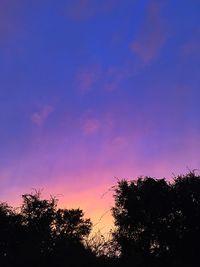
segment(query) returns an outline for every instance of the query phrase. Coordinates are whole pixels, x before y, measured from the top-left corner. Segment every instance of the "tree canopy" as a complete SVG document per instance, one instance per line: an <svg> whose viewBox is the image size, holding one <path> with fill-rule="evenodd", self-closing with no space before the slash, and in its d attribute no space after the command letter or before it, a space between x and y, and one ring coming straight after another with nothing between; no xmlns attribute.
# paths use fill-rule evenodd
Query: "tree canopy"
<svg viewBox="0 0 200 267"><path fill-rule="evenodd" d="M82 210L78 209L57 209L57 199L51 198L48 200L41 198L40 192L22 195L22 205L18 211L4 203L1 203L0 208L0 261L4 264L1 266L52 266L52 262L58 266L65 266L81 260L84 262L88 258L88 253L82 242L83 239L90 233L92 225L90 219L84 219L84 214ZM75 258L74 252L77 254Z"/></svg>
<svg viewBox="0 0 200 267"><path fill-rule="evenodd" d="M139 266L195 266L199 259L200 247L199 248L200 232L200 177L193 172L190 173L174 178L173 182L168 182L164 179L155 179L148 177L140 178L136 181L129 181L125 180L119 181L115 191L115 206L112 210L115 221L116 229L113 236L121 248L121 257L128 262L134 261Z"/></svg>

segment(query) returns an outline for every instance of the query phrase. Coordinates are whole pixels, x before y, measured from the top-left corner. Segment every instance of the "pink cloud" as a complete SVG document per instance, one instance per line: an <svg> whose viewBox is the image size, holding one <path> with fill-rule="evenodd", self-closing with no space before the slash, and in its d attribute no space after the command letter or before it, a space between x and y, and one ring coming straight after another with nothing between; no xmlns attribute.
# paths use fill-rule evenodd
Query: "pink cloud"
<svg viewBox="0 0 200 267"><path fill-rule="evenodd" d="M78 82L79 89L83 92L87 92L94 88L94 87L99 79L100 79L101 72L99 67L97 66L92 66L87 68L79 70L78 69L78 74L77 72L76 78Z"/></svg>
<svg viewBox="0 0 200 267"><path fill-rule="evenodd" d="M113 137L112 144L113 146L120 147L124 147L128 144L128 140L123 136L118 136L114 138Z"/></svg>
<svg viewBox="0 0 200 267"><path fill-rule="evenodd" d="M97 133L101 133L101 137L104 138L108 137L114 131L114 127L116 127L115 119L113 116L112 112L106 112L102 114L100 115L102 116L96 117L94 115L94 111L93 109L89 109L86 113L84 113L80 121L81 128L83 136L84 138L84 135L92 135Z"/></svg>
<svg viewBox="0 0 200 267"><path fill-rule="evenodd" d="M141 27L140 32L134 41L131 45L131 51L137 55L143 62L144 64L148 64L149 63L158 56L160 50L165 43L167 39L168 35L166 30L166 26L161 14L161 5L159 5L157 1L153 0L154 1L151 1L148 7L147 14L142 26Z"/></svg>
<svg viewBox="0 0 200 267"><path fill-rule="evenodd" d="M52 112L54 111L53 107L47 105L43 106L39 111L33 113L31 117L32 122L37 125L40 126L44 124L44 123Z"/></svg>
<svg viewBox="0 0 200 267"><path fill-rule="evenodd" d="M135 74L135 70L133 66L130 66L129 64L125 64L121 67L111 66L106 69L104 69L98 65L94 66L89 66L83 67L76 72L75 77L80 92L85 93L89 92L97 88L100 88L107 91L114 91L118 89L119 89L123 82L124 81Z"/></svg>
<svg viewBox="0 0 200 267"><path fill-rule="evenodd" d="M114 67L109 67L111 68L108 68L104 75L105 79L103 88L108 91L114 91L118 89L121 81L125 79L126 77L126 75L123 75L121 70L118 69Z"/></svg>
<svg viewBox="0 0 200 267"><path fill-rule="evenodd" d="M125 64L124 66L118 67L112 66L108 68L105 72L103 76L104 77L104 81L103 88L108 91L114 91L118 89L122 86L123 81L124 81L128 78L134 75L134 70L129 65Z"/></svg>
<svg viewBox="0 0 200 267"><path fill-rule="evenodd" d="M91 135L97 133L101 126L100 121L96 119L86 119L86 120L83 125L83 132L87 135Z"/></svg>

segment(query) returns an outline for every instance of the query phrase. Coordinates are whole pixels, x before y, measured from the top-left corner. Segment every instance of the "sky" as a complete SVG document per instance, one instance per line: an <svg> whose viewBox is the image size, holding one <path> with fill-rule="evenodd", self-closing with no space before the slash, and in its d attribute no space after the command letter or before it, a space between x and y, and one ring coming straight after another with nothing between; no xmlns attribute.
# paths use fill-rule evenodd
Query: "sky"
<svg viewBox="0 0 200 267"><path fill-rule="evenodd" d="M19 206L21 194L30 192L34 189L41 189L44 196L54 195L59 197L61 207L71 208L81 207L84 211L86 216L91 218L98 229L105 232L112 228L112 219L109 210L114 204L110 188L117 183L118 178L134 179L139 176L165 177L169 179L174 176L200 167L200 108L199 104L200 92L200 17L200 0L58 0L0 0L0 200Z"/></svg>

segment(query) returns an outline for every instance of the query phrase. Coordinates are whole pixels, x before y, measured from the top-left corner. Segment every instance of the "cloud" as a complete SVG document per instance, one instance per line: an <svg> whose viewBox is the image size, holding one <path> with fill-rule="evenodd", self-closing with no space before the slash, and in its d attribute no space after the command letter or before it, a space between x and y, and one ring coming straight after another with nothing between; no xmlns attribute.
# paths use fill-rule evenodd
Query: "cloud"
<svg viewBox="0 0 200 267"><path fill-rule="evenodd" d="M90 66L90 67L79 69L77 74L76 75L76 80L77 80L80 91L85 92L87 92L91 90L96 84L100 78L101 74L100 68L97 66Z"/></svg>
<svg viewBox="0 0 200 267"><path fill-rule="evenodd" d="M126 79L134 75L134 69L129 66L125 65L120 67L112 66L108 68L105 72L103 76L104 78L104 83L103 88L107 91L114 91L118 89Z"/></svg>
<svg viewBox="0 0 200 267"><path fill-rule="evenodd" d="M128 64L124 64L124 65L119 67L117 66L110 66L104 69L101 66L97 65L86 66L78 69L77 73L75 75L76 82L80 92L85 93L92 91L94 89L100 88L106 91L114 91L118 89L122 84L125 80L134 75L135 75L135 71L133 67Z"/></svg>
<svg viewBox="0 0 200 267"><path fill-rule="evenodd" d="M97 133L101 126L100 121L96 119L88 119L84 122L83 126L83 130L84 134L89 135L91 135Z"/></svg>
<svg viewBox="0 0 200 267"><path fill-rule="evenodd" d="M159 5L157 1L151 1L148 7L147 14L146 18L145 18L142 26L141 27L140 32L136 39L135 39L131 45L131 51L137 55L143 62L144 64L148 64L158 56L160 50L165 43L167 39L167 33L165 23L161 15L162 5Z"/></svg>
<svg viewBox="0 0 200 267"><path fill-rule="evenodd" d="M66 8L65 15L70 18L76 20L82 20L89 19L103 13L104 14L109 13L116 5L119 1L113 0L103 0L99 1L93 0L74 0L73 3L74 4L68 4Z"/></svg>
<svg viewBox="0 0 200 267"><path fill-rule="evenodd" d="M42 107L41 110L38 111L33 113L31 117L32 122L37 125L40 126L44 124L44 123L52 112L54 111L53 107L46 105Z"/></svg>
<svg viewBox="0 0 200 267"><path fill-rule="evenodd" d="M111 142L114 147L121 147L119 148L124 147L128 144L128 143L127 139L123 136L118 136L114 138L113 138L112 142Z"/></svg>

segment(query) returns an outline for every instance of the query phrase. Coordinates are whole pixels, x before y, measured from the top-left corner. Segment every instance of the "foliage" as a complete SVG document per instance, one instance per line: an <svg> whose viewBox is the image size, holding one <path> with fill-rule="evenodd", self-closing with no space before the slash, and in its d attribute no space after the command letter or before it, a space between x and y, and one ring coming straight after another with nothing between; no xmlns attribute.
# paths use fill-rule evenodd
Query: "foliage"
<svg viewBox="0 0 200 267"><path fill-rule="evenodd" d="M129 182L125 180L119 181L115 191L115 206L112 210L115 221L116 231L115 229L114 238L120 246L121 250L121 256L127 264L134 261L136 265L141 266L194 266L198 260L200 251L199 245L200 235L200 177L193 172L188 174L176 177L172 183L169 183L164 179L157 180L149 177L141 178L136 181Z"/></svg>
<svg viewBox="0 0 200 267"><path fill-rule="evenodd" d="M57 266L65 266L66 262L70 264L77 261L76 259L84 261L88 255L88 252L83 245L83 240L90 233L91 227L91 220L82 218L84 215L81 209L75 209L71 210L65 209L57 209L57 199L51 197L49 200L41 199L41 194L37 190L35 193L25 194L22 197L23 202L18 213L15 211L5 203L0 204L0 259L4 266L55 266L55 262L57 262ZM74 252L76 252L78 258L74 258Z"/></svg>
<svg viewBox="0 0 200 267"><path fill-rule="evenodd" d="M118 258L120 254L120 252L118 249L118 245L113 238L113 234L111 230L108 234L102 234L100 230L95 233L94 233L85 240L85 245L94 253L96 257L101 258L107 259L109 258L111 259Z"/></svg>

